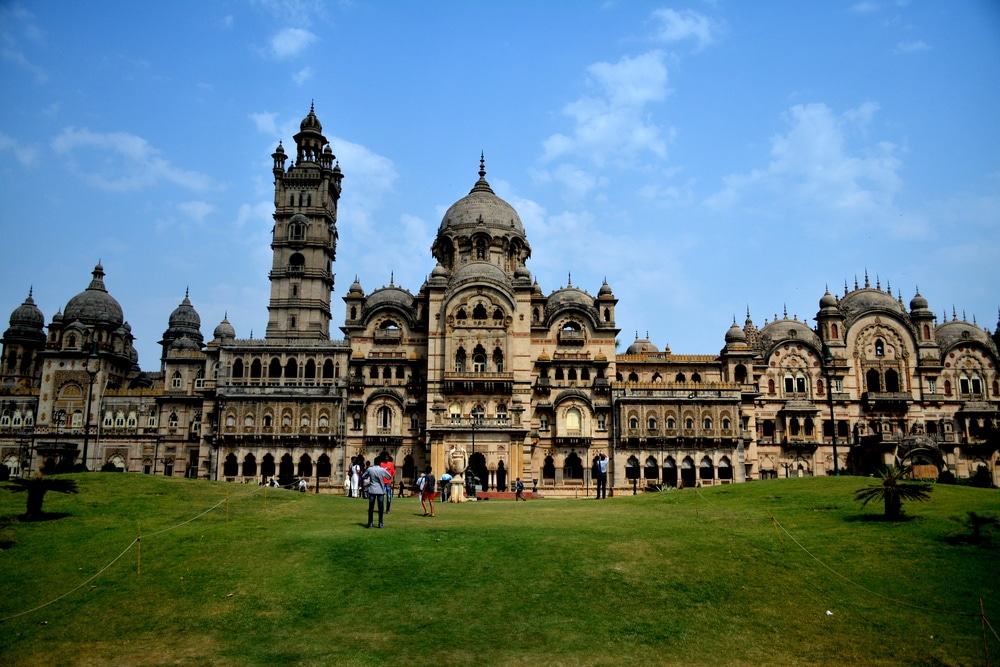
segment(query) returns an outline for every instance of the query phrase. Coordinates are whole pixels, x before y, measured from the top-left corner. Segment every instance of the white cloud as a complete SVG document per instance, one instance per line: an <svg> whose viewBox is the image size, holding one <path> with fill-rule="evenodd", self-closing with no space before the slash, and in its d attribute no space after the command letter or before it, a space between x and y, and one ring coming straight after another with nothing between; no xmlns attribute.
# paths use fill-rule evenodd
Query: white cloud
<svg viewBox="0 0 1000 667"><path fill-rule="evenodd" d="M279 131L277 124L277 113L273 112L261 112L259 113L250 113L249 116L254 123L258 131L278 137Z"/></svg>
<svg viewBox="0 0 1000 667"><path fill-rule="evenodd" d="M869 1L864 1L853 4L851 8L852 12L860 14L867 14L876 12L880 10L880 6L878 3Z"/></svg>
<svg viewBox="0 0 1000 667"><path fill-rule="evenodd" d="M270 52L273 57L279 60L291 58L300 54L319 38L307 29L297 28L286 28L281 30L272 37L270 43Z"/></svg>
<svg viewBox="0 0 1000 667"><path fill-rule="evenodd" d="M301 85L312 78L314 74L314 70L310 67L307 66L295 74L293 75L292 79L295 84Z"/></svg>
<svg viewBox="0 0 1000 667"><path fill-rule="evenodd" d="M916 41L902 42L898 42L894 50L894 54L906 54L929 50L930 46L925 42L921 40Z"/></svg>
<svg viewBox="0 0 1000 667"><path fill-rule="evenodd" d="M903 184L899 174L901 162L896 156L896 145L882 141L853 152L847 148L848 133L856 129L863 129L878 108L875 103L867 103L838 116L823 103L793 106L784 116L790 130L771 139L770 161L765 167L743 174L733 174L724 178L725 187L704 201L709 208L723 210L737 206L763 215L797 220L802 224L821 227L824 234L834 236L861 225L871 225L886 229L897 235L922 234L922 226L916 219L901 215L894 201Z"/></svg>
<svg viewBox="0 0 1000 667"><path fill-rule="evenodd" d="M167 182L195 191L204 191L216 187L209 177L203 174L178 168L174 166L143 138L127 133L96 133L86 129L77 130L69 126L52 141L54 151L64 158L65 163L91 185L105 190L123 192L140 190L163 182ZM85 153L84 159L76 160L74 155L81 150Z"/></svg>
<svg viewBox="0 0 1000 667"><path fill-rule="evenodd" d="M10 150L21 165L27 167L33 166L38 163L39 153L37 147L21 144L0 131L0 151Z"/></svg>
<svg viewBox="0 0 1000 667"><path fill-rule="evenodd" d="M595 93L583 97L565 106L562 112L574 120L572 135L554 134L544 141L543 163L571 155L584 158L601 167L606 161L623 163L632 160L638 153L649 152L663 158L666 153L666 142L659 127L650 122L646 108L648 104L664 100L668 94L668 75L662 52L654 51L634 57L623 57L616 63L599 62L589 66L590 84Z"/></svg>
<svg viewBox="0 0 1000 667"><path fill-rule="evenodd" d="M204 218L215 210L215 207L208 203L203 201L191 201L178 204L177 208L186 215L197 222L202 222Z"/></svg>
<svg viewBox="0 0 1000 667"><path fill-rule="evenodd" d="M660 9L653 12L653 17L662 23L656 37L665 42L677 42L692 39L696 41L699 50L710 44L714 41L715 26L710 18L693 10L686 10Z"/></svg>

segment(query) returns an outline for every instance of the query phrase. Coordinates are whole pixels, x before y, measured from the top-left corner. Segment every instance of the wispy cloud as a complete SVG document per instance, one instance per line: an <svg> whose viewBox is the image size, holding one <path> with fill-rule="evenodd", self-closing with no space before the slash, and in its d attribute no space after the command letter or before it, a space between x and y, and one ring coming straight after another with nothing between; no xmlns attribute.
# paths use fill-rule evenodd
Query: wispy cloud
<svg viewBox="0 0 1000 667"><path fill-rule="evenodd" d="M667 140L662 129L649 118L648 105L664 100L669 95L667 70L662 51L652 51L635 57L624 56L617 63L599 62L588 67L590 93L566 105L561 111L574 122L572 132L551 135L543 143L542 164L550 164L563 159L579 159L595 168L610 164L621 167L634 163L637 155L645 153L661 158L666 156ZM579 165L570 168L558 165L535 172L541 180L550 179L562 182L571 192L583 193L598 183L597 175L585 173L586 167Z"/></svg>
<svg viewBox="0 0 1000 667"><path fill-rule="evenodd" d="M92 186L105 190L121 192L136 191L166 182L195 191L204 191L217 187L207 175L175 167L143 138L125 132L109 133L98 133L85 129L78 130L69 126L52 141L53 150L63 158L66 164ZM84 159L76 159L77 154L81 151L85 153Z"/></svg>
<svg viewBox="0 0 1000 667"><path fill-rule="evenodd" d="M714 42L719 26L708 16L692 10L683 10L679 11L667 8L654 11L652 17L660 23L656 37L663 42L670 43L691 40L695 40L697 49L702 49Z"/></svg>
<svg viewBox="0 0 1000 667"><path fill-rule="evenodd" d="M44 34L34 21L35 16L20 6L7 4L0 7L0 58L15 65L31 74L37 84L45 83L48 79L48 75L45 69L31 60L26 52L26 45L44 46Z"/></svg>
<svg viewBox="0 0 1000 667"><path fill-rule="evenodd" d="M900 172L901 164L894 144L883 141L852 151L848 148L848 135L853 131L863 130L879 107L870 102L839 115L822 103L794 106L784 115L789 131L771 138L770 159L766 166L744 174L733 174L724 178L725 187L704 201L708 207L717 210L736 208L746 211L798 220L805 225L822 224L826 235L837 236L860 225L876 225L902 235L920 234L920 226L911 218L902 219L894 200L902 185Z"/></svg>
<svg viewBox="0 0 1000 667"><path fill-rule="evenodd" d="M898 42L893 52L896 54L908 54L928 50L931 48L927 43L922 40L918 40L914 41L902 41Z"/></svg>
<svg viewBox="0 0 1000 667"><path fill-rule="evenodd" d="M279 60L285 60L297 56L307 49L311 44L318 40L317 36L308 30L301 28L284 28L277 33L270 39L270 55Z"/></svg>
<svg viewBox="0 0 1000 667"><path fill-rule="evenodd" d="M22 166L29 167L37 165L39 157L39 152L36 147L19 143L4 133L0 132L0 151L4 151L8 150L12 152L17 160Z"/></svg>

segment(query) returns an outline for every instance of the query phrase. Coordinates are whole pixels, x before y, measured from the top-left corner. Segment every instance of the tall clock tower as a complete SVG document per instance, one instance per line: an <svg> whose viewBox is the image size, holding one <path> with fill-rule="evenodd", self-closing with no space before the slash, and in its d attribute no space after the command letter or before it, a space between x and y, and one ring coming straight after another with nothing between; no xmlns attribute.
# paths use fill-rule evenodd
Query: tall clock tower
<svg viewBox="0 0 1000 667"><path fill-rule="evenodd" d="M288 158L280 142L272 156L274 160L275 208L271 247L273 252L272 268L269 275L271 289L266 339L329 339L330 301L334 283L333 265L338 235L336 227L337 210L343 176L330 146L322 133L322 126L312 108L300 124L300 132L294 136L297 152L295 161L286 169L284 164Z"/></svg>

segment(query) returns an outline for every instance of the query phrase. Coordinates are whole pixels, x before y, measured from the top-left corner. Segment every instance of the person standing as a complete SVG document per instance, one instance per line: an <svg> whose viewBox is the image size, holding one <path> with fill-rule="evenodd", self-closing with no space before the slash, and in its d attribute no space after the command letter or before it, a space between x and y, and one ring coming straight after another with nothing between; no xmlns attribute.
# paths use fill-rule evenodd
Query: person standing
<svg viewBox="0 0 1000 667"><path fill-rule="evenodd" d="M515 501L520 500L526 501L527 500L523 495L524 489L524 485L521 479L519 477L516 479L515 486L516 494Z"/></svg>
<svg viewBox="0 0 1000 667"><path fill-rule="evenodd" d="M423 478L424 481L421 490L421 504L424 511L424 516L429 516L434 517L434 504L436 479L432 472L432 467L427 465ZM428 511L428 503L429 505L429 514Z"/></svg>
<svg viewBox="0 0 1000 667"><path fill-rule="evenodd" d="M391 455L386 454L384 458L379 465L388 472L390 476L390 480L386 487L386 494L385 498L386 506L386 514L390 513L391 509L391 504L393 497L393 484L396 470Z"/></svg>
<svg viewBox="0 0 1000 667"><path fill-rule="evenodd" d="M378 506L378 528L383 528L384 499L387 485L391 485L391 478L387 470L378 465L371 465L363 474L363 478L367 483L369 504L368 509L368 519L367 528L373 528L373 515L376 502Z"/></svg>
<svg viewBox="0 0 1000 667"><path fill-rule="evenodd" d="M608 460L605 454L601 453L598 458L597 463L597 499L606 498L607 490L607 482Z"/></svg>
<svg viewBox="0 0 1000 667"><path fill-rule="evenodd" d="M350 497L358 497L359 487L360 466L356 457L352 457L349 471L350 483Z"/></svg>

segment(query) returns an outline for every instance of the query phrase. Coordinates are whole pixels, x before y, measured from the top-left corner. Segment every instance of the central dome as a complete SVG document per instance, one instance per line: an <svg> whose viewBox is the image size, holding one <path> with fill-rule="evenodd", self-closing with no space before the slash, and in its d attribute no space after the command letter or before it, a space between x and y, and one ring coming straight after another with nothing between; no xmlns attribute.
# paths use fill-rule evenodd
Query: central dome
<svg viewBox="0 0 1000 667"><path fill-rule="evenodd" d="M470 193L452 205L444 215L438 231L438 235L460 233L468 233L478 230L486 231L493 237L514 236L524 239L525 233L524 228L519 216L513 207L494 193L485 177L486 172L483 159L481 159L479 178Z"/></svg>
<svg viewBox="0 0 1000 667"><path fill-rule="evenodd" d="M65 322L70 323L77 320L86 325L97 325L115 329L123 324L123 313L120 305L106 290L103 280L104 274L103 267L98 263L93 271L93 279L86 290L70 299L65 308L63 314Z"/></svg>

